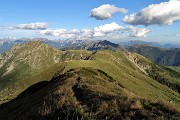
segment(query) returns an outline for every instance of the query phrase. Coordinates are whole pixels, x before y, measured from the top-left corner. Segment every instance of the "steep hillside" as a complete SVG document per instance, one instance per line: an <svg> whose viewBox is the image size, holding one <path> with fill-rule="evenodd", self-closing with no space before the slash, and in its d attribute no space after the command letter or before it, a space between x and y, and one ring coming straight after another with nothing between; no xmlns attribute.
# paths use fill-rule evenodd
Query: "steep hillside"
<svg viewBox="0 0 180 120"><path fill-rule="evenodd" d="M61 51L58 49L56 49L45 44L41 42L34 41L32 42L27 42L29 43L15 45L10 51L2 54L0 54L0 95L1 95L0 99L0 103L8 100L15 97L18 94L31 85L37 83L38 81L51 79L57 71L62 71L62 69L64 69L65 64L63 61L74 59L84 59L92 53L90 52L82 51L84 52L78 51L74 52L68 51ZM33 79L31 78L36 78L37 79ZM44 72L46 71L47 73Z"/></svg>
<svg viewBox="0 0 180 120"><path fill-rule="evenodd" d="M168 66L168 68L175 70L175 71L180 73L180 67L172 66Z"/></svg>
<svg viewBox="0 0 180 120"><path fill-rule="evenodd" d="M173 90L179 93L180 93L180 75L178 71L175 71L169 68L170 67L159 66L151 62L150 60L146 59L142 56L135 53L133 53L127 52L127 56L129 60L133 62L140 70L153 79L157 81L162 84L166 85L167 86Z"/></svg>
<svg viewBox="0 0 180 120"><path fill-rule="evenodd" d="M175 109L160 102L151 102L140 98L123 88L118 82L101 70L89 68L77 68L70 70L63 75L58 76L49 82L41 82L32 86L22 93L14 100L0 106L0 119L3 120L7 119L10 120L18 119L35 120L47 120L51 119L55 120L74 119L79 119L83 120L92 119L105 119L109 120L114 119L180 119L180 114Z"/></svg>
<svg viewBox="0 0 180 120"><path fill-rule="evenodd" d="M160 56L163 51L165 51L165 49L160 49L162 48L152 46L144 45L136 45L132 46L128 48L127 47L128 51L137 53L142 55L153 61L156 61L159 56Z"/></svg>
<svg viewBox="0 0 180 120"><path fill-rule="evenodd" d="M61 60L60 59L61 54L59 50L48 46L40 42L29 42L29 43L17 45L12 48L9 52L4 53L0 55L0 91L2 98L1 96L1 101L11 97L9 96L14 96L14 95L17 91L18 93L22 91L25 88L35 83L35 81L33 82L26 80L27 79L31 78L32 76L36 76L37 74L42 72L43 70L48 68ZM21 91L19 88L23 88Z"/></svg>
<svg viewBox="0 0 180 120"><path fill-rule="evenodd" d="M161 65L168 66L179 66L180 64L180 49L178 48L168 49L164 49L157 47L145 45L135 45L133 46L127 47L127 50L133 52L135 52L142 55L155 62Z"/></svg>
<svg viewBox="0 0 180 120"><path fill-rule="evenodd" d="M17 68L23 66L31 67L33 70L38 69L43 69L52 64L57 63L61 60L60 59L61 54L59 50L48 46L49 45L44 44L40 42L31 42L27 43L18 45L15 45L9 52L1 54L0 61L0 65L1 71L0 75L2 76L6 76L7 74L11 73L14 68Z"/></svg>
<svg viewBox="0 0 180 120"><path fill-rule="evenodd" d="M180 48L180 44L173 44L169 43L163 44L159 44L155 42L151 42L138 40L129 40L131 41L119 42L119 46L120 45L127 47L133 46L136 45L145 45L157 47L168 49L173 48Z"/></svg>
<svg viewBox="0 0 180 120"><path fill-rule="evenodd" d="M161 56L160 54L156 60L156 62L162 65L173 66L179 66L180 64L180 49L179 48L175 48L175 49L166 50L165 52L161 53Z"/></svg>
<svg viewBox="0 0 180 120"><path fill-rule="evenodd" d="M167 82L171 82L174 84L179 85L180 76L173 77L172 72L172 71L169 72L158 66L154 64L150 61L141 56L136 58L138 61L138 68L136 62L129 60L127 53L122 52L102 51L98 51L93 56L91 60L85 60L67 61L67 64L64 71L70 70L70 69L78 67L92 67L97 69L101 69L101 70L106 72L107 74L111 76L117 81L125 88L131 91L137 95L142 97L145 98L153 100L162 100L167 102L173 100L176 105L178 105L177 107L179 108L180 97L178 93L174 92L175 91L177 91L176 87L175 89L174 91L173 91L168 88L167 84L162 85L160 80L158 79L157 78L160 77L164 78ZM153 70L157 73L159 73L156 79L152 74L151 74ZM156 66L160 69L154 70L153 66ZM166 72L167 76L163 76L163 74L161 75L160 73L163 73ZM149 74L145 74L144 72L145 71Z"/></svg>

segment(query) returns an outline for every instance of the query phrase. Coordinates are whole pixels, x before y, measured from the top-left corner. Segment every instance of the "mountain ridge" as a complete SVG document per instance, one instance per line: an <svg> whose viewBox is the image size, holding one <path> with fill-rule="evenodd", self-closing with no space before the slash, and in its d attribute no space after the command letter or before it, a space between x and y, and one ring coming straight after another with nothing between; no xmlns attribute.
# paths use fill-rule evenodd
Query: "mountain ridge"
<svg viewBox="0 0 180 120"><path fill-rule="evenodd" d="M34 39L27 38L15 39L3 38L5 39L0 39L0 53L6 52L7 51L11 49L12 47L13 46L17 44L21 44L32 41L39 41L54 47L57 48L71 48L75 47L79 49L82 47L83 49L87 49L88 51L88 45L92 46L93 49L93 43L94 45L99 43L100 44L103 45L103 41L108 45L112 46L116 48L117 45L121 46L128 47L139 44L140 45L147 45L154 46L167 49L174 48L180 48L180 45L174 45L169 43L165 44L159 44L155 42L149 42L138 40L132 40L125 42L121 42L117 43L110 42L106 40L74 40L68 39L70 40L49 40L46 38L32 38ZM104 47L106 48L101 48L103 49L108 48ZM102 44L101 43L102 41Z"/></svg>
<svg viewBox="0 0 180 120"><path fill-rule="evenodd" d="M170 118L179 119L180 115L178 112L174 111L174 108L170 108L159 102L155 103L139 98L135 96L130 92L125 90L117 84L114 83L112 78L102 71L97 69L87 68L76 68L68 71L63 75L57 77L53 79L48 83L39 83L25 91L23 95L19 95L14 101L1 105L0 118L3 119L37 119L77 119L125 119L140 119L144 118L149 119L166 118ZM95 84L89 81L92 77L96 79ZM36 88L38 86L39 90L31 92L32 88ZM17 111L12 111L17 108ZM38 99L39 96L42 99ZM10 112L11 116L8 115ZM103 88L106 87L106 89ZM126 95L129 94L129 96Z"/></svg>

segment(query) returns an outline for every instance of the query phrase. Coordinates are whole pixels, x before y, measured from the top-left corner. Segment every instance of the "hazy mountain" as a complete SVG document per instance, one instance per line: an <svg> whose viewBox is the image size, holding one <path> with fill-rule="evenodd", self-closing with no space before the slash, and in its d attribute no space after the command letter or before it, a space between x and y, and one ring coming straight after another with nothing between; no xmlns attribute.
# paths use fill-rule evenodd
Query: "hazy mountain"
<svg viewBox="0 0 180 120"><path fill-rule="evenodd" d="M66 49L72 49L79 50L77 49L88 50L92 51L99 50L115 50L119 48L119 45L108 41L106 40L101 40L97 41L93 41L85 42L81 44L78 45L80 46L75 46L63 48Z"/></svg>
<svg viewBox="0 0 180 120"><path fill-rule="evenodd" d="M10 50L13 46L17 44L21 44L32 41L39 41L49 45L50 46L57 48L65 48L69 47L67 48L74 47L81 48L81 46L88 46L86 45L90 43L92 44L96 41L84 40L49 40L45 38L32 38L34 39L26 38L22 38L20 39L0 39L0 53L6 52L6 51Z"/></svg>
<svg viewBox="0 0 180 120"><path fill-rule="evenodd" d="M126 47L130 47L136 45L147 45L157 47L169 49L172 48L180 48L180 44L178 45L179 44L174 45L169 43L165 44L159 44L155 42L149 42L138 40L133 40L125 42L121 42L118 44Z"/></svg>
<svg viewBox="0 0 180 120"><path fill-rule="evenodd" d="M124 42L119 42L119 45L126 46L140 45L150 45L160 47L161 45L155 42L149 42L138 40L132 40Z"/></svg>
<svg viewBox="0 0 180 120"><path fill-rule="evenodd" d="M135 45L133 46L132 46L125 48L132 52L135 52L142 55L159 64L167 66L179 66L180 64L180 48L164 49L157 47L145 45Z"/></svg>
<svg viewBox="0 0 180 120"><path fill-rule="evenodd" d="M84 119L97 119L128 118L132 119L149 118L151 119L170 118L174 117L178 119L180 114L176 111L180 110L180 73L168 68L154 64L154 63L140 55L134 53L119 51L104 50L102 51L99 50L94 52L82 50L60 50L49 46L41 42L34 41L14 46L9 52L1 54L0 61L0 103L5 103L0 106L0 119L50 119L64 119L68 117L71 119L76 117Z"/></svg>
<svg viewBox="0 0 180 120"><path fill-rule="evenodd" d="M0 41L0 53L6 52L7 51L11 49L14 44L15 43L10 42Z"/></svg>

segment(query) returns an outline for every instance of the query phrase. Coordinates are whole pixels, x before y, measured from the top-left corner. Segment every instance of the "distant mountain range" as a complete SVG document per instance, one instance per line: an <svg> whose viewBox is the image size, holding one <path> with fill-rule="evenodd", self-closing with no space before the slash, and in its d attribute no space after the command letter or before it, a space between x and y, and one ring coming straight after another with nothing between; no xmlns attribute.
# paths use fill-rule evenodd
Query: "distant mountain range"
<svg viewBox="0 0 180 120"><path fill-rule="evenodd" d="M180 45L166 44L164 44L162 45L155 42L149 42L137 40L133 40L125 42L121 42L117 44L110 42L106 40L99 40L95 41L91 40L49 40L45 38L32 38L34 39L26 38L17 39L3 38L5 39L0 39L0 53L2 53L7 51L11 49L13 45L25 43L31 41L40 41L56 48L63 48L68 49L66 48L77 49L95 50L104 49L113 49L119 47L117 46L122 46L129 47L135 45L145 45L154 46L167 49L174 48L180 48Z"/></svg>
<svg viewBox="0 0 180 120"><path fill-rule="evenodd" d="M134 46L126 47L127 50L131 52L135 52L142 55L158 64L168 66L180 66L180 48L163 49L163 48L153 46L145 45L132 45Z"/></svg>
<svg viewBox="0 0 180 120"><path fill-rule="evenodd" d="M119 45L125 46L129 47L135 45L145 45L154 46L167 49L174 48L180 48L180 44L175 45L173 44L168 43L166 44L159 44L155 42L149 42L138 40L132 40L130 41L124 42L120 42Z"/></svg>
<svg viewBox="0 0 180 120"><path fill-rule="evenodd" d="M75 47L81 47L79 46L85 45L90 43L94 43L96 41L82 40L49 40L45 38L37 38L31 39L27 38L17 39L12 39L6 38L8 39L0 39L0 53L6 52L6 51L10 50L13 46L17 44L21 44L32 41L39 41L49 45L50 46L52 46L56 48L62 48L73 47L77 46Z"/></svg>
<svg viewBox="0 0 180 120"><path fill-rule="evenodd" d="M6 52L7 51L11 49L13 45L26 43L30 41L39 41L44 43L50 46L64 50L72 49L77 50L88 50L92 51L101 50L115 50L113 51L122 50L126 50L140 54L157 63L161 65L172 66L179 66L180 64L180 47L179 45L175 45L169 44L161 45L157 43L153 42L148 42L136 40L136 41L121 42L118 44L116 44L106 40L99 41L83 40L49 40L44 38L40 38L32 39L22 38L22 40L14 39L1 39L0 42L0 53Z"/></svg>

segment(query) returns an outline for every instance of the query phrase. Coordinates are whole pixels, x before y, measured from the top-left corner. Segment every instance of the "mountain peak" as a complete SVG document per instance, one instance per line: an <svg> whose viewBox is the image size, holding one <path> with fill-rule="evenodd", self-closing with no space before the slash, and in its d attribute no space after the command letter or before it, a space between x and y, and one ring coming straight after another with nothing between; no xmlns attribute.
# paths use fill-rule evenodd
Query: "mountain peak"
<svg viewBox="0 0 180 120"><path fill-rule="evenodd" d="M3 58L0 62L1 65L0 70L3 69L4 72L2 72L0 73L4 76L11 73L14 70L9 68L18 68L27 69L26 70L30 72L32 68L33 69L37 70L40 69L45 68L60 61L61 57L60 59L61 54L60 50L57 49L47 45L39 41L30 41L32 42L27 42L23 44L18 44L11 48L11 50L3 54L2 53Z"/></svg>

